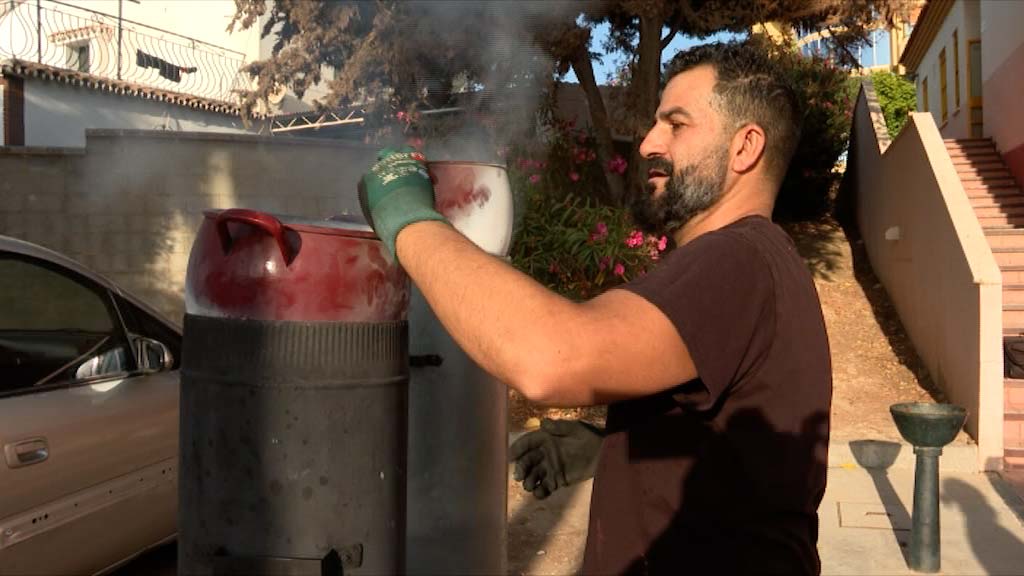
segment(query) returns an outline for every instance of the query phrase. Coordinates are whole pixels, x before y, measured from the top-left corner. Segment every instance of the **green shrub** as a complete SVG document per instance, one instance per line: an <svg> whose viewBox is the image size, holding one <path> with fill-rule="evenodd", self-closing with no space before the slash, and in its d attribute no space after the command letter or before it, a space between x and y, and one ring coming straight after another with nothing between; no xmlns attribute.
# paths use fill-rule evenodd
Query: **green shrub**
<svg viewBox="0 0 1024 576"><path fill-rule="evenodd" d="M584 301L608 289L645 273L667 247L669 239L643 235L635 226L626 208L603 205L586 192L602 184L603 176L594 151L594 139L589 133L574 128L571 123L555 123L547 137L547 146L538 147L536 142L514 147L507 152L511 187L523 205L511 256L516 267L548 287L571 299ZM625 170L625 160L617 157L610 168L614 170Z"/></svg>
<svg viewBox="0 0 1024 576"><path fill-rule="evenodd" d="M870 75L883 113L888 131L891 137L897 136L908 119L908 114L916 109L917 100L915 84L902 76L889 72L878 72Z"/></svg>
<svg viewBox="0 0 1024 576"><path fill-rule="evenodd" d="M851 82L848 71L835 65L829 60L817 56L807 57L788 51L780 51L775 54L803 110L803 125L801 137L780 190L775 209L775 218L782 220L813 220L828 214L831 210L836 186L838 182L837 163L843 158L848 146L855 92L855 84Z"/></svg>

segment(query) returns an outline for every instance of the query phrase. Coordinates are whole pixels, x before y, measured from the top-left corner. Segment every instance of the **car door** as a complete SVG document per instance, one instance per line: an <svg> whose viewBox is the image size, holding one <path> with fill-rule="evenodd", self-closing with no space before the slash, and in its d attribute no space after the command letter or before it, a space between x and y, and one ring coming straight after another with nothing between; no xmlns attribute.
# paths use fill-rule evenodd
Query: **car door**
<svg viewBox="0 0 1024 576"><path fill-rule="evenodd" d="M85 574L97 572L174 534L176 527L177 373L140 371L140 360L111 291L84 276L44 260L0 251L0 459L0 574Z"/></svg>

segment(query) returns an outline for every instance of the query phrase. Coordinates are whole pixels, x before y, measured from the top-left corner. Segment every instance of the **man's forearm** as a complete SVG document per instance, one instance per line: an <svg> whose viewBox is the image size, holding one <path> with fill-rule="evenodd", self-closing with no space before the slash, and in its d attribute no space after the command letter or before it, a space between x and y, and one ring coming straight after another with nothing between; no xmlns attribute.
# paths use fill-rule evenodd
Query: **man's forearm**
<svg viewBox="0 0 1024 576"><path fill-rule="evenodd" d="M533 400L560 403L585 403L586 398L549 399L552 366L563 365L566 378L579 358L574 353L572 331L580 326L580 313L578 305L552 292L500 259L485 253L448 224L439 222L420 222L407 227L398 235L397 248L399 259L431 306L434 312L460 346L484 369Z"/></svg>

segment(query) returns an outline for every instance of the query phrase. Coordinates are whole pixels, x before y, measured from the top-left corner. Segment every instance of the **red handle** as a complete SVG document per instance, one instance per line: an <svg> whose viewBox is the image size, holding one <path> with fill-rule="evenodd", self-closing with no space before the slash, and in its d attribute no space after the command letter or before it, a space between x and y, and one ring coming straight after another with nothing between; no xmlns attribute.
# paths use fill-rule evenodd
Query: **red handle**
<svg viewBox="0 0 1024 576"><path fill-rule="evenodd" d="M247 224L256 227L273 238L277 244L286 265L290 264L294 257L284 235L284 227L280 221L270 214L253 210L236 208L225 210L218 214L215 221L216 230L225 254L231 249L232 241L228 227L228 222L235 222Z"/></svg>

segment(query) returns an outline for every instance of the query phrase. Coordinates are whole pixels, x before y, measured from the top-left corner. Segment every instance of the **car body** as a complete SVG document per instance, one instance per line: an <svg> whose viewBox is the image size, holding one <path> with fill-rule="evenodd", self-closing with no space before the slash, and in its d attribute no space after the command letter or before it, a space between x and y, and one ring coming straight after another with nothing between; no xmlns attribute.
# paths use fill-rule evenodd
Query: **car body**
<svg viewBox="0 0 1024 576"><path fill-rule="evenodd" d="M175 538L177 522L177 478L180 327L106 279L56 252L12 238L0 236L0 443L3 453L0 465L0 574L90 574L108 571L152 547Z"/></svg>

